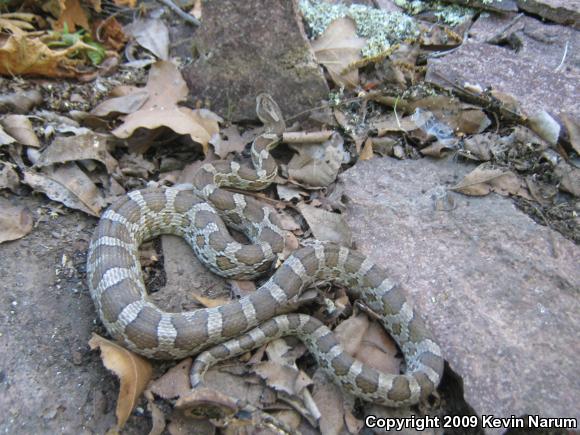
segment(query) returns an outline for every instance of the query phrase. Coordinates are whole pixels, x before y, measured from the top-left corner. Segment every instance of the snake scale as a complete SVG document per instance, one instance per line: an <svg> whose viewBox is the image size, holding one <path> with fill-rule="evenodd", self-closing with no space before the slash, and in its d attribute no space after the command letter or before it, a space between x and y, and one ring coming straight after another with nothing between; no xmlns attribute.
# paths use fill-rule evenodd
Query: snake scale
<svg viewBox="0 0 580 435"><path fill-rule="evenodd" d="M210 270L224 277L242 279L254 278L267 272L284 246L284 237L275 211L251 197L223 189L224 186L256 191L267 187L277 174L277 165L269 151L277 142L273 135L264 134L254 141L251 152L254 169L232 162L221 161L205 164L197 173L191 188L158 188L132 191L103 213L90 244L87 259L88 286L99 316L111 336L133 351L147 357L159 359L176 359L197 354L192 370L192 385L200 384L203 373L214 363L244 353L278 337L293 335L299 337L329 376L346 391L365 400L393 407L412 405L427 397L438 386L443 370L441 351L421 319L408 302L402 289L391 281L383 270L366 257L345 247L329 243L313 243L294 252L256 292L222 306L175 313L165 312L149 301L138 259L138 247L144 241L161 234L174 234L185 239L198 257ZM348 287L350 293L379 315L381 323L398 344L405 357L406 373L397 375L382 373L352 357L343 350L331 330L314 317L302 314L284 314L305 288L321 281L331 281ZM227 227L243 232L252 244L240 244L230 236ZM258 110L264 106L264 99L258 99Z"/></svg>

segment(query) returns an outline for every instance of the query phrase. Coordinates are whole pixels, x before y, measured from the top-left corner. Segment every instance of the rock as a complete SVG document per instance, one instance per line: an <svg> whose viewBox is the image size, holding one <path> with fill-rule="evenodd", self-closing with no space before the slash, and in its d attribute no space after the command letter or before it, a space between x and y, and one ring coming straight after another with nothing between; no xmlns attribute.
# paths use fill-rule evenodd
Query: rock
<svg viewBox="0 0 580 435"><path fill-rule="evenodd" d="M580 0L518 0L518 5L521 9L533 14L536 14L548 20L561 24L570 25L576 29L580 29Z"/></svg>
<svg viewBox="0 0 580 435"><path fill-rule="evenodd" d="M193 40L195 61L183 72L195 101L209 101L210 108L226 118L234 121L255 119L255 99L258 94L264 92L270 93L279 104L286 118L319 105L321 100L327 97L328 87L304 32L295 0L250 0L241 2L236 0L206 1L202 3L202 25L196 33Z"/></svg>
<svg viewBox="0 0 580 435"><path fill-rule="evenodd" d="M469 197L446 191L472 169L469 164L459 166L450 161L413 160L397 161L388 157L359 162L339 177L350 200L345 216L353 231L353 238L359 249L388 271L394 279L403 285L442 347L444 355L453 369L463 377L466 399L479 415L491 415L504 417L537 414L547 417L580 417L580 409L574 399L580 391L579 341L580 321L580 271L579 267L580 248L550 229L539 225L516 208L511 200L499 196Z"/></svg>
<svg viewBox="0 0 580 435"><path fill-rule="evenodd" d="M514 24L512 36L522 44L521 49L517 52L509 48L485 43L490 38L496 35L512 18L493 15L485 17L481 16L470 31L470 37L459 49L444 57L429 60L426 81L448 88L452 83L461 86L467 83L474 85L478 84L483 88L490 86L495 90L512 95L520 104L524 112L529 115L543 109L554 115L566 113L576 119L580 118L580 101L577 97L577 87L580 77L580 54L571 48L580 44L580 32L570 28L557 25L546 25L533 18L524 16ZM559 68L566 50L566 42L568 42L568 50L563 66Z"/></svg>

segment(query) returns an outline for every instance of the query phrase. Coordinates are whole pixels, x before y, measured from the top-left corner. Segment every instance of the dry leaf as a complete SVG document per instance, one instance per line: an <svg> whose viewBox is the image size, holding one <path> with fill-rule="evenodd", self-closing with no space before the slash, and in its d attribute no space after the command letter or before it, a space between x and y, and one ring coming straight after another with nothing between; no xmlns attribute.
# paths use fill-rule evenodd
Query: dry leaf
<svg viewBox="0 0 580 435"><path fill-rule="evenodd" d="M127 114L135 112L141 108L149 98L149 93L146 91L137 90L136 92L130 94L112 98L104 101L95 107L91 112L92 115L101 117L105 117L111 114L113 115L118 114Z"/></svg>
<svg viewBox="0 0 580 435"><path fill-rule="evenodd" d="M4 163L2 169L0 169L0 189L8 189L15 193L20 183L18 175L14 169L8 164Z"/></svg>
<svg viewBox="0 0 580 435"><path fill-rule="evenodd" d="M438 140L434 142L426 147L420 150L421 154L432 157L437 158L441 158L447 156L448 152L457 149L458 145L457 143L457 139L454 138L450 139L444 139Z"/></svg>
<svg viewBox="0 0 580 435"><path fill-rule="evenodd" d="M372 159L373 155L373 143L372 139L368 138L366 140L359 156L360 161L361 160L368 160Z"/></svg>
<svg viewBox="0 0 580 435"><path fill-rule="evenodd" d="M246 142L239 133L236 126L230 126L229 128L223 129L219 135L214 135L210 141L214 148L216 155L223 159L230 153L234 153L235 152L240 153L244 150Z"/></svg>
<svg viewBox="0 0 580 435"><path fill-rule="evenodd" d="M60 12L56 14L58 16L58 20L52 24L53 30L64 30L65 24L71 33L75 32L78 27L80 27L88 31L90 31L89 21L87 16L79 1L80 0L61 0L57 3L61 6Z"/></svg>
<svg viewBox="0 0 580 435"><path fill-rule="evenodd" d="M340 388L334 383L330 381L328 377L321 369L317 369L313 377L314 388L313 393L313 399L317 406L321 416L319 422L320 429L321 433L331 435L339 435L344 433L345 424L344 420L343 409L344 402L343 393Z"/></svg>
<svg viewBox="0 0 580 435"><path fill-rule="evenodd" d="M209 141L214 132L210 132L201 125L197 123L196 111L185 107L177 108L165 108L151 109L147 111L141 110L131 114L126 117L123 124L111 132L119 138L129 138L137 128L144 128L152 130L161 127L167 127L179 134L190 136L192 140L201 144L205 153L207 153ZM220 130L216 121L215 126L212 130Z"/></svg>
<svg viewBox="0 0 580 435"><path fill-rule="evenodd" d="M151 398L147 397L148 401L147 406L148 411L151 413L152 427L148 434L149 435L161 435L164 431L166 427L166 420L163 411L154 403L152 395Z"/></svg>
<svg viewBox="0 0 580 435"><path fill-rule="evenodd" d="M110 155L107 149L108 136L91 132L76 136L60 137L56 137L52 143L42 152L35 166L39 167L46 166L56 163L62 163L87 159L99 161L104 164L109 174L113 173L118 165L117 161Z"/></svg>
<svg viewBox="0 0 580 435"><path fill-rule="evenodd" d="M554 145L558 142L561 128L557 121L544 110L540 110L540 111L531 116L528 117L528 127L533 131L541 138L548 142L549 144Z"/></svg>
<svg viewBox="0 0 580 435"><path fill-rule="evenodd" d="M12 205L11 202L4 198L0 198L0 244L7 241L20 239L32 231L33 225L33 220L31 212L26 207Z"/></svg>
<svg viewBox="0 0 580 435"><path fill-rule="evenodd" d="M161 127L167 127L180 134L190 135L191 139L202 145L204 153L208 152L210 138L220 131L218 123L222 121L220 117L208 110L204 109L193 110L186 107L178 107L177 103L185 99L188 94L188 88L180 73L171 62L161 61L154 64L151 68L147 85L138 92L145 91L150 95L147 101L136 111L131 113L124 118L124 122L112 132L115 136L122 138L128 138L139 128L144 128L152 130Z"/></svg>
<svg viewBox="0 0 580 435"><path fill-rule="evenodd" d="M281 391L292 396L299 396L307 386L312 384L312 380L303 372L293 367L276 363L271 361L265 361L252 365L252 371L265 380L267 385L277 391Z"/></svg>
<svg viewBox="0 0 580 435"><path fill-rule="evenodd" d="M345 159L344 143L341 135L337 133L332 135L331 139L322 144L290 144L291 148L299 153L294 155L288 165L288 174L294 180L306 186L313 187L325 187L331 184L336 178L341 165Z"/></svg>
<svg viewBox="0 0 580 435"><path fill-rule="evenodd" d="M531 200L524 183L514 172L500 168L494 168L484 163L465 176L461 182L452 188L452 190L471 196L483 196L493 192L503 195L517 195Z"/></svg>
<svg viewBox="0 0 580 435"><path fill-rule="evenodd" d="M8 94L0 95L0 113L12 113L25 114L30 112L34 106L40 105L43 101L43 97L40 91L36 89L23 91Z"/></svg>
<svg viewBox="0 0 580 435"><path fill-rule="evenodd" d="M568 192L577 197L580 197L580 169L574 167L562 160L560 161L555 169L554 173L560 180L559 186L560 190Z"/></svg>
<svg viewBox="0 0 580 435"><path fill-rule="evenodd" d="M125 27L125 31L132 36L133 36L138 44L152 53L160 60L168 60L169 56L169 30L163 21L159 19L137 19Z"/></svg>
<svg viewBox="0 0 580 435"><path fill-rule="evenodd" d="M358 69L354 69L344 74L343 71L352 63L362 59L361 50L366 45L366 39L360 37L356 35L356 25L353 20L346 18L341 18L332 22L321 36L311 44L318 62L324 65L327 69L333 81L339 86L344 86L348 88L355 88L359 83Z"/></svg>
<svg viewBox="0 0 580 435"><path fill-rule="evenodd" d="M324 241L329 241L337 243L344 246L352 246L352 233L343 216L339 214L329 212L311 205L300 204L297 206L311 229L316 239Z"/></svg>
<svg viewBox="0 0 580 435"><path fill-rule="evenodd" d="M208 415L217 419L231 416L235 414L239 409L237 400L220 392L204 387L198 387L186 393L179 398L175 404L175 408L181 411L184 415L195 418L202 418Z"/></svg>
<svg viewBox="0 0 580 435"><path fill-rule="evenodd" d="M119 377L120 385L116 411L117 421L117 428L121 429L124 425L134 409L141 394L144 390L152 375L152 367L148 361L113 342L105 339L93 333L89 345L93 350L97 348L101 349L101 358L106 368L114 372Z"/></svg>
<svg viewBox="0 0 580 435"><path fill-rule="evenodd" d="M300 200L303 196L308 197L307 193L303 190L295 186L288 184L287 185L281 184L276 184L276 188L279 198L284 201ZM284 228L287 229L289 228Z"/></svg>
<svg viewBox="0 0 580 435"><path fill-rule="evenodd" d="M42 173L38 173L28 170L24 170L24 182L30 186L35 190L45 193L50 199L63 203L68 207L80 210L84 212L98 217L102 208L106 205L105 201L94 184L82 170L74 163L69 163L55 169L51 168L46 168Z"/></svg>
<svg viewBox="0 0 580 435"><path fill-rule="evenodd" d="M572 116L566 113L561 115L563 123L566 128L568 135L569 140L573 150L580 155L580 121Z"/></svg>
<svg viewBox="0 0 580 435"><path fill-rule="evenodd" d="M12 22L3 19L0 26L9 36L0 41L0 75L12 76L23 75L36 75L49 77L68 78L80 76L79 67L85 65L85 61L81 59L75 59L68 57L87 49L87 45L80 40L69 47L52 50L42 41L43 32L40 36L35 33L29 33L24 31Z"/></svg>
<svg viewBox="0 0 580 435"><path fill-rule="evenodd" d="M176 398L186 393L191 390L190 380L189 377L193 359L188 357L169 370L162 376L151 383L148 390L165 399L171 399Z"/></svg>
<svg viewBox="0 0 580 435"><path fill-rule="evenodd" d="M220 298L218 298L214 299L205 297L201 295L195 295L195 300L196 300L202 305L207 308L212 308L222 306L232 301L230 299Z"/></svg>
<svg viewBox="0 0 580 435"><path fill-rule="evenodd" d="M13 138L5 132L1 124L0 126L0 146L5 145L7 145L15 142L15 139Z"/></svg>
<svg viewBox="0 0 580 435"><path fill-rule="evenodd" d="M36 148L40 148L40 142L28 117L24 115L14 114L16 115L7 115L2 118L1 123L7 133L18 142L23 145L31 146Z"/></svg>

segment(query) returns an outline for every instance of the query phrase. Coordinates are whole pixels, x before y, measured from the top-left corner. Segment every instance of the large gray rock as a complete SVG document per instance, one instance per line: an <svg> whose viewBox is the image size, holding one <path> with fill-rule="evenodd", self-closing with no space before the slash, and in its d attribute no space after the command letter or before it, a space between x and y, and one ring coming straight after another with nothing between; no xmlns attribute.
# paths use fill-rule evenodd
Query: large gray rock
<svg viewBox="0 0 580 435"><path fill-rule="evenodd" d="M563 24L569 25L577 29L580 29L580 0L518 0L518 6L527 12L538 15L548 20Z"/></svg>
<svg viewBox="0 0 580 435"><path fill-rule="evenodd" d="M580 32L571 28L557 25L547 25L533 18L525 16L518 20L511 29L516 31L515 38L523 44L518 51L506 47L485 43L490 38L496 36L514 17L494 15L482 15L470 29L469 38L459 49L446 56L429 60L426 80L444 87L449 87L453 85L478 84L484 89L488 87L514 96L526 114L530 115L542 109L556 115L567 113L576 119L580 119L580 100L578 96L578 83L580 79L580 54L573 47L580 45Z"/></svg>
<svg viewBox="0 0 580 435"><path fill-rule="evenodd" d="M212 110L233 121L255 119L255 97L262 92L269 92L279 104L286 118L317 106L327 97L328 88L321 69L315 60L313 52L304 33L296 2L287 0L223 0L219 1L203 1L202 26L196 31L193 42L194 53L197 57L184 74L191 90L193 100L209 101Z"/></svg>
<svg viewBox="0 0 580 435"><path fill-rule="evenodd" d="M580 323L580 248L550 229L539 225L516 208L511 200L499 196L471 197L445 192L472 168L449 161L375 159L358 163L339 177L349 199L346 216L359 249L385 268L405 287L442 346L445 358L464 379L466 399L478 413L504 417L526 414L538 414L548 417L580 417L577 399L580 395L580 368L578 364Z"/></svg>

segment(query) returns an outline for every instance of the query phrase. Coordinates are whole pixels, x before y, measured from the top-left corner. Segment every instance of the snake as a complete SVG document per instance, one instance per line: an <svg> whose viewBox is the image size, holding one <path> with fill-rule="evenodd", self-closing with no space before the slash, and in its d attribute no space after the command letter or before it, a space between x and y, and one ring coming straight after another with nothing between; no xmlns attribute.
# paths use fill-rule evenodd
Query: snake
<svg viewBox="0 0 580 435"><path fill-rule="evenodd" d="M252 168L233 161L216 161L204 164L196 173L191 185L143 189L130 192L112 204L102 215L90 242L87 257L87 282L98 316L110 335L131 351L152 359L179 359L195 355L191 373L192 386L200 385L207 369L220 361L245 353L277 338L294 335L303 342L322 370L346 392L367 401L391 407L411 406L427 399L436 389L442 377L444 361L440 347L402 288L390 279L386 271L366 256L347 247L332 243L315 241L294 251L255 292L220 306L180 312L165 312L149 299L139 261L138 249L141 243L162 234L172 234L184 238L201 262L213 272L223 277L237 279L254 279L270 272L284 248L285 238L277 212L254 197L227 189L263 190L276 179L278 166L270 152L279 141L279 134L267 129L251 145ZM350 295L374 313L380 323L396 342L405 358L405 371L398 374L384 373L356 359L344 350L331 329L315 317L291 311L304 289L325 282L331 282L346 287ZM267 111L275 121L280 119L280 110L272 99L263 95L258 97L257 111ZM232 238L228 228L244 233L249 242L241 243Z"/></svg>

